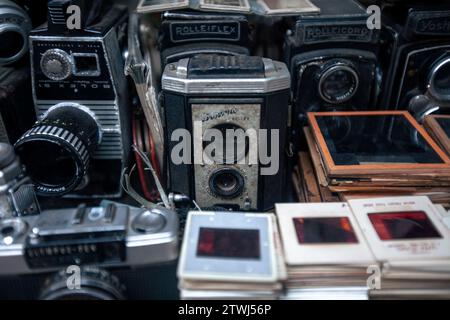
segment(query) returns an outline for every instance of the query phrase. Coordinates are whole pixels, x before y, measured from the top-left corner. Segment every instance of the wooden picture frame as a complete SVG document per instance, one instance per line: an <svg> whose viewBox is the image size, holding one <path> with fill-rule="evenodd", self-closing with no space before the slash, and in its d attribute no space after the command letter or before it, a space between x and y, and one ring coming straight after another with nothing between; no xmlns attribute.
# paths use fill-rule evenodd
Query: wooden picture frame
<svg viewBox="0 0 450 320"><path fill-rule="evenodd" d="M425 117L423 125L426 130L430 135L436 142L446 153L446 154L450 156L450 138L440 124L439 125L438 119L446 119L450 120L450 115L429 115Z"/></svg>
<svg viewBox="0 0 450 320"><path fill-rule="evenodd" d="M329 175L337 177L342 176L353 176L373 174L430 174L442 172L450 174L450 159L419 123L406 111L367 111L363 112L320 112L308 113L308 118L314 138L321 153L326 170ZM323 134L317 121L317 117L326 117L328 116L332 117L341 116L345 117L354 116L403 116L417 131L444 163L426 164L388 163L353 165L336 165L329 150Z"/></svg>

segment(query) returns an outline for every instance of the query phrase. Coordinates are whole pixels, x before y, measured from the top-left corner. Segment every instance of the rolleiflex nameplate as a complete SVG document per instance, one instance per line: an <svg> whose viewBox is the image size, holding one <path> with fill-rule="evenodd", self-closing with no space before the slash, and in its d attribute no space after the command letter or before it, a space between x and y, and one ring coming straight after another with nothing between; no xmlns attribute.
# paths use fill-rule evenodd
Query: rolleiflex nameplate
<svg viewBox="0 0 450 320"><path fill-rule="evenodd" d="M229 11L246 12L250 12L250 5L248 0L200 0L199 4L199 8L202 9L214 11Z"/></svg>
<svg viewBox="0 0 450 320"><path fill-rule="evenodd" d="M382 261L398 260L443 259L450 259L450 233L441 220L435 206L431 202L428 197L393 197L386 198L355 200L350 200L349 204L377 260Z"/></svg>
<svg viewBox="0 0 450 320"><path fill-rule="evenodd" d="M224 212L191 212L188 216L178 271L179 278L190 280L203 280L257 282L272 282L278 278L277 272L273 232L272 215L268 214L251 214Z"/></svg>
<svg viewBox="0 0 450 320"><path fill-rule="evenodd" d="M262 7L267 15L286 14L311 13L320 13L320 9L308 0L258 0L258 4Z"/></svg>
<svg viewBox="0 0 450 320"><path fill-rule="evenodd" d="M347 203L314 203L304 204L296 203L294 204L276 204L276 211L285 252L285 258L288 265L348 264L370 265L374 259L362 233Z"/></svg>
<svg viewBox="0 0 450 320"><path fill-rule="evenodd" d="M141 0L137 8L137 11L141 13L155 12L159 12L167 10L171 10L187 8L189 7L189 0Z"/></svg>

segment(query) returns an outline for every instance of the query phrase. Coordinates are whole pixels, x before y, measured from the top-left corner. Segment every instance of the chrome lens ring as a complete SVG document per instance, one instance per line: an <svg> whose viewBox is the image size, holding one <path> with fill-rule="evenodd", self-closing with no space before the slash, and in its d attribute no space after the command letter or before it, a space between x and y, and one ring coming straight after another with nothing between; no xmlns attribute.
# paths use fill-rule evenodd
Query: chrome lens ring
<svg viewBox="0 0 450 320"><path fill-rule="evenodd" d="M319 78L319 82L318 89L320 97L325 101L332 104L340 104L348 101L353 98L358 90L360 81L357 73L355 69L351 66L345 63L339 62L340 63L335 63L328 67L320 74ZM337 92L333 93L327 92L326 86L329 85L328 81L337 81L338 78L332 80L331 77L337 77L345 75L349 81L346 85L342 91L342 88L337 88L337 89L344 92ZM331 88L336 90L336 86L335 88Z"/></svg>
<svg viewBox="0 0 450 320"><path fill-rule="evenodd" d="M434 65L429 75L428 80L427 86L429 94L434 98L440 101L450 101L450 57L448 57L442 60L441 60Z"/></svg>

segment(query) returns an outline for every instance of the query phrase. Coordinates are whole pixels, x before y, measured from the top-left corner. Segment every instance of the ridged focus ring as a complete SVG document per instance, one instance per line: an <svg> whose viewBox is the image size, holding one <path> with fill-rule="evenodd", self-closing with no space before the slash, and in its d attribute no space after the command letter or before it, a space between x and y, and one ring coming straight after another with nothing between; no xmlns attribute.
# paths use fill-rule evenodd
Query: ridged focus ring
<svg viewBox="0 0 450 320"><path fill-rule="evenodd" d="M35 127L30 130L21 137L16 144L16 148L19 149L28 142L45 141L50 143L54 143L60 147L70 151L68 152L73 153L73 159L76 166L76 173L71 181L64 186L57 187L53 187L44 184L36 183L37 192L42 195L55 194L64 194L74 189L81 181L86 174L89 163L89 153L87 148L81 140L76 135L65 129L57 127L44 125Z"/></svg>
<svg viewBox="0 0 450 320"><path fill-rule="evenodd" d="M57 105L49 110L42 120L20 138L15 145L16 151L26 168L28 174L35 185L38 194L44 196L61 196L71 192L79 186L88 172L90 158L100 142L101 131L95 117L88 112L83 106L75 105Z"/></svg>

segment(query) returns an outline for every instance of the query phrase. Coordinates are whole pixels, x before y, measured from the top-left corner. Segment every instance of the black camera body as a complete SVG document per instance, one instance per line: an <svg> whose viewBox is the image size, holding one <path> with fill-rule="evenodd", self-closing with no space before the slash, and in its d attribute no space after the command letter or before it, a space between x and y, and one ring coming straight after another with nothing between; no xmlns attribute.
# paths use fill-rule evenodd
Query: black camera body
<svg viewBox="0 0 450 320"><path fill-rule="evenodd" d="M241 56L199 55L167 65L162 78L163 97L167 132L169 187L172 191L190 196L202 208L220 207L225 208L249 210L268 210L285 197L286 151L288 115L290 92L290 76L285 63L259 57ZM202 154L207 147L205 135L215 130L223 134L225 151L221 147L213 159L204 156L205 165L196 162L196 154ZM268 175L261 174L270 164L250 160L252 145L256 148L255 152L267 147L271 156L279 154L279 165L277 171ZM173 156L177 154L178 137L172 137L181 129L191 134L191 140L185 139L185 146L192 147L189 159L180 163L174 161ZM256 135L266 129L267 142L260 140L252 144L246 141L228 139L228 130L247 132L252 129ZM198 139L203 140L203 144L198 145L195 129L197 124L202 126ZM269 136L276 130L279 134L275 143ZM230 158L226 152L242 147Z"/></svg>
<svg viewBox="0 0 450 320"><path fill-rule="evenodd" d="M384 95L382 103L383 107L394 109L408 110L420 121L428 114L436 112L447 113L450 109L450 5L418 5L400 4L383 7L383 17L385 21L385 31L388 46L384 51L386 55L383 60L389 69L385 83Z"/></svg>
<svg viewBox="0 0 450 320"><path fill-rule="evenodd" d="M368 28L367 23L369 16L366 11L358 4L351 0L340 1L339 4L328 0L314 0L314 4L321 8L321 13L317 15L309 15L301 16L297 21L294 29L288 33L285 43L285 59L291 71L294 100L293 115L293 126L296 135L301 135L301 128L306 122L305 116L307 112L328 111L336 111L369 110L375 107L380 84L378 77L379 67L377 55L379 48L379 30Z"/></svg>
<svg viewBox="0 0 450 320"><path fill-rule="evenodd" d="M55 18L59 13L64 17L64 9L68 1L49 1L49 25L33 30L30 39L34 105L38 121L31 129L20 138L15 147L36 187L40 196L65 196L79 198L91 198L120 197L122 192L121 184L122 172L128 160L130 145L129 119L130 115L127 82L124 72L123 49L126 32L127 8L118 6L104 6L96 17L81 30L69 30L66 25Z"/></svg>
<svg viewBox="0 0 450 320"><path fill-rule="evenodd" d="M251 52L249 50L252 40L252 34L248 19L245 15L235 14L215 13L211 13L188 11L177 11L163 13L159 39L159 45L161 52L161 57L163 69L166 64L173 62L199 54L247 55Z"/></svg>

